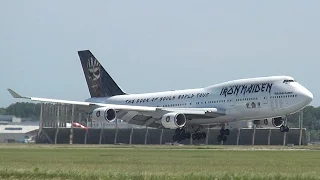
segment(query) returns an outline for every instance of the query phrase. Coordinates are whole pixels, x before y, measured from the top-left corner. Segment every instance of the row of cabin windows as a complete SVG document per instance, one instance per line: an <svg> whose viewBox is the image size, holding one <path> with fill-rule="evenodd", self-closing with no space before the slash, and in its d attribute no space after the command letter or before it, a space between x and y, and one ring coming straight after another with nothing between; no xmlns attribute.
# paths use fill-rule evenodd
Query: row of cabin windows
<svg viewBox="0 0 320 180"><path fill-rule="evenodd" d="M245 101L258 100L258 98L245 98L241 99L236 99L236 101Z"/></svg>
<svg viewBox="0 0 320 180"><path fill-rule="evenodd" d="M163 105L163 107L174 107L185 106L188 104L186 103L182 104L171 104ZM191 106L191 103L190 104Z"/></svg>
<svg viewBox="0 0 320 180"><path fill-rule="evenodd" d="M216 101L210 101L206 102L208 101L202 102L196 102L196 104L206 104L219 103L226 102L226 100L218 100ZM276 98L286 98L297 97L297 95L285 95L281 96L272 96L270 97L271 99ZM186 103L182 104L171 104L163 105L163 107L176 107L185 106L188 104ZM245 101L258 100L258 98L245 98L241 99L236 99L236 101ZM227 102L231 102L233 100L227 100ZM191 103L190 104L191 106Z"/></svg>
<svg viewBox="0 0 320 180"><path fill-rule="evenodd" d="M210 101L206 102L208 101L202 102L196 102L196 104L206 104L219 103L225 102L227 100L218 100L216 101ZM228 99L227 102L229 102L232 100L229 101Z"/></svg>
<svg viewBox="0 0 320 180"><path fill-rule="evenodd" d="M272 99L277 98L290 98L297 97L297 95L283 95L279 96L273 96L269 97Z"/></svg>
<svg viewBox="0 0 320 180"><path fill-rule="evenodd" d="M208 101L200 102L196 102L196 104L206 104L219 103L228 102L232 102L232 100L230 99L228 100L224 100ZM161 105L164 107L174 107L185 106L188 104L186 103L182 104L171 104ZM258 98L245 98L241 99L236 99L236 101L245 101L258 100ZM191 106L191 103L190 104Z"/></svg>
<svg viewBox="0 0 320 180"><path fill-rule="evenodd" d="M206 102L208 101L202 102L198 102L195 104L205 104L209 103L207 104L217 103L228 102L232 102L232 100L230 99L228 100L224 100L210 101ZM236 99L236 101L247 101L254 100L258 100L258 98L244 98L242 99Z"/></svg>

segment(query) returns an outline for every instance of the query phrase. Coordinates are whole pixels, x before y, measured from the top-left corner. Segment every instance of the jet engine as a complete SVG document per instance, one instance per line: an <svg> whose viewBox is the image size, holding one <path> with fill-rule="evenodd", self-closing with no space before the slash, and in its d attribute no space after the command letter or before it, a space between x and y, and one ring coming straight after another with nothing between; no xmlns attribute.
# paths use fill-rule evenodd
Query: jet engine
<svg viewBox="0 0 320 180"><path fill-rule="evenodd" d="M186 118L184 114L180 113L171 112L163 115L161 121L162 125L166 128L173 129L180 128L184 126L185 126L186 122Z"/></svg>
<svg viewBox="0 0 320 180"><path fill-rule="evenodd" d="M114 109L106 107L99 107L101 108L96 108L92 113L92 119L96 121L103 122L113 122L116 118L116 111Z"/></svg>
<svg viewBox="0 0 320 180"><path fill-rule="evenodd" d="M254 120L253 123L259 127L259 126L266 127L274 127L278 128L284 124L284 121L282 117L277 117L275 118L270 118L262 120Z"/></svg>

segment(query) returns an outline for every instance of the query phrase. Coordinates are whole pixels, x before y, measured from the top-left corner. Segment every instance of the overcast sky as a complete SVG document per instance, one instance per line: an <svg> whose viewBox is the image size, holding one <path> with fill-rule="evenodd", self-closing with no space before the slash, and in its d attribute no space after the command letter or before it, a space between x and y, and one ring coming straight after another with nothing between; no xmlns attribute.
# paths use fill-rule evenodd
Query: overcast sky
<svg viewBox="0 0 320 180"><path fill-rule="evenodd" d="M48 1L23 0L19 1L0 1L0 53L1 57L0 74L1 79L0 88L0 107L5 107L17 101L10 96L6 89L11 87L23 95L74 100L83 100L89 97L89 93L77 53L78 50L90 49L92 52L123 90L129 93L139 93L201 87L234 79L274 75L290 75L306 87L315 95L312 105L319 106L320 102L318 95L320 91L319 77L320 51L320 1L298 1L288 0L253 1L174 0L149 1L136 0L132 1L106 0L97 1L63 0Z"/></svg>

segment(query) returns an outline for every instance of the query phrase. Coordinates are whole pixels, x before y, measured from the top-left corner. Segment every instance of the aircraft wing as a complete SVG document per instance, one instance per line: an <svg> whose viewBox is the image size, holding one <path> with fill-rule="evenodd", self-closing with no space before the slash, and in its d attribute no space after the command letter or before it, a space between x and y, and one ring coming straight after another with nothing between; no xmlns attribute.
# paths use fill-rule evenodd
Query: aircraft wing
<svg viewBox="0 0 320 180"><path fill-rule="evenodd" d="M17 93L11 89L8 89L9 93L15 98L19 98L28 99L34 101L52 103L70 104L72 105L79 106L76 108L80 108L88 112L94 111L92 110L99 107L110 107L115 109L116 110L129 110L133 111L136 110L151 111L155 111L156 107L135 106L123 105L110 104L98 103L91 102L75 101L52 99L46 98L30 97L22 96Z"/></svg>
<svg viewBox="0 0 320 180"><path fill-rule="evenodd" d="M159 127L161 126L155 122L160 119L163 115L169 112L173 112L182 113L186 116L187 119L199 119L214 118L225 115L226 113L224 109L214 108L177 108L159 107L141 106L123 105L109 104L90 102L74 101L54 99L45 98L31 97L22 96L17 93L11 89L8 89L9 93L15 98L19 98L28 99L33 101L55 103L68 104L75 105L75 109L78 111L82 111L90 113L95 109L99 107L107 107L115 109L117 112L117 118L125 121L131 124L147 126L154 127Z"/></svg>

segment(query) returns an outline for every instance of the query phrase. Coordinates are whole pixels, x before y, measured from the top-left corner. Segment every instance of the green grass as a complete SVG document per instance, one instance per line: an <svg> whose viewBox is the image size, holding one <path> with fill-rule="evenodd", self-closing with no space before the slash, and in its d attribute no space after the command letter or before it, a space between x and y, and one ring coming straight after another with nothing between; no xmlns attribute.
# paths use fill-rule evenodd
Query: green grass
<svg viewBox="0 0 320 180"><path fill-rule="evenodd" d="M309 150L298 150L308 147L296 147L292 148L279 146L275 147L257 146L164 146L153 146L99 145L92 146L86 145L7 145L0 145L0 179L108 179L116 180L119 179L140 179L185 179L189 180L200 179L286 179L304 179L308 180L313 179L320 179L320 150L319 146L308 148ZM261 150L261 149L269 148L273 150Z"/></svg>

